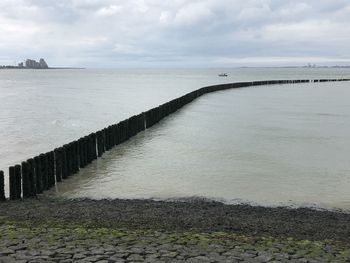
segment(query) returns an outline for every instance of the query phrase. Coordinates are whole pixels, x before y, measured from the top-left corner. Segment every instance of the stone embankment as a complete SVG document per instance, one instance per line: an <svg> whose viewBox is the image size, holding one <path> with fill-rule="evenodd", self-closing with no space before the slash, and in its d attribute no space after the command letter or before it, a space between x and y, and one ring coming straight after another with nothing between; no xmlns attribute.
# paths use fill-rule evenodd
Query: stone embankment
<svg viewBox="0 0 350 263"><path fill-rule="evenodd" d="M0 262L32 263L37 262L97 262L101 263L126 262L350 262L350 214L326 211L318 211L309 209L267 208L242 205L227 205L199 200L190 200L186 202L159 202L147 200L73 200L41 198L7 202L0 205Z"/></svg>

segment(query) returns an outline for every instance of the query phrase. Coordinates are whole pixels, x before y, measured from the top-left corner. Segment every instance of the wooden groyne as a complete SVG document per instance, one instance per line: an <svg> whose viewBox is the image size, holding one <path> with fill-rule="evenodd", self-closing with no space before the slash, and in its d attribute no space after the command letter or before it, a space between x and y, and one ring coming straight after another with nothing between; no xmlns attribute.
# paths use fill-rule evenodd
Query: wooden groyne
<svg viewBox="0 0 350 263"><path fill-rule="evenodd" d="M349 81L350 79L316 79L312 80L304 79L299 80L273 80L231 83L204 87L186 94L149 110L112 125L57 148L52 151L36 156L13 166L9 167L9 200L15 200L34 197L53 187L58 183L72 176L108 151L144 130L151 127L167 116L173 113L188 103L205 94L228 89L266 85L321 82L340 81ZM0 201L5 201L4 171L0 171Z"/></svg>

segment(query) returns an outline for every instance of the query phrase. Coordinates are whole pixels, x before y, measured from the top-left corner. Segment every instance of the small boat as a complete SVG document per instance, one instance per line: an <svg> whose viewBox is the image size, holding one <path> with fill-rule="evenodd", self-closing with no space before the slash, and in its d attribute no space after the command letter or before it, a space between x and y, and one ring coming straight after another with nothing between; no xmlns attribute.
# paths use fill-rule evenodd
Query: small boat
<svg viewBox="0 0 350 263"><path fill-rule="evenodd" d="M220 77L225 77L229 76L225 73L221 73L217 75Z"/></svg>

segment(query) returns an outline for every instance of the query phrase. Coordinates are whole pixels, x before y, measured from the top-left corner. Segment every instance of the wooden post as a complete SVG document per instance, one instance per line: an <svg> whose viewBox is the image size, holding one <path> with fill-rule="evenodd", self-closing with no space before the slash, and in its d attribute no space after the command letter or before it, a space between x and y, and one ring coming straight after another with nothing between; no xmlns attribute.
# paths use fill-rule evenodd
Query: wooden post
<svg viewBox="0 0 350 263"><path fill-rule="evenodd" d="M54 151L54 155L55 169L55 174L56 182L61 182L62 180L62 163L61 152L60 148L56 148Z"/></svg>
<svg viewBox="0 0 350 263"><path fill-rule="evenodd" d="M79 156L80 168L84 168L86 165L86 152L85 139L84 137L79 139Z"/></svg>
<svg viewBox="0 0 350 263"><path fill-rule="evenodd" d="M88 136L86 136L84 137L84 141L85 157L84 155L85 162L85 166L91 163L91 154L90 149L91 151L90 146L90 140Z"/></svg>
<svg viewBox="0 0 350 263"><path fill-rule="evenodd" d="M106 133L104 128L102 131L101 129L101 134L102 138L101 136L102 144L101 146L102 154L105 153L106 149Z"/></svg>
<svg viewBox="0 0 350 263"><path fill-rule="evenodd" d="M37 193L40 194L43 192L43 187L41 165L41 158L38 156L34 158L35 164L36 179L37 179L36 185L37 189Z"/></svg>
<svg viewBox="0 0 350 263"><path fill-rule="evenodd" d="M0 171L0 201L4 201L6 200L5 193L4 177L4 172L2 171Z"/></svg>
<svg viewBox="0 0 350 263"><path fill-rule="evenodd" d="M66 157L66 178L70 176L72 173L72 164L71 153L71 149L70 145L67 144L62 147L65 149Z"/></svg>
<svg viewBox="0 0 350 263"><path fill-rule="evenodd" d="M127 120L123 120L120 124L121 124L121 143L125 142L127 139Z"/></svg>
<svg viewBox="0 0 350 263"><path fill-rule="evenodd" d="M75 166L76 172L79 172L80 168L80 153L79 142L78 140L74 142L75 148L75 157L76 161Z"/></svg>
<svg viewBox="0 0 350 263"><path fill-rule="evenodd" d="M41 172L43 188L43 191L45 191L49 189L48 184L48 162L46 154L40 154L39 157L41 161Z"/></svg>
<svg viewBox="0 0 350 263"><path fill-rule="evenodd" d="M54 186L55 184L55 166L54 153L55 152L51 151L46 154L47 155L48 165L48 188L50 188Z"/></svg>
<svg viewBox="0 0 350 263"><path fill-rule="evenodd" d="M83 162L83 155L82 142L82 138L79 138L77 142L78 146L78 150L79 162L79 168L83 168L84 167Z"/></svg>
<svg viewBox="0 0 350 263"><path fill-rule="evenodd" d="M36 196L37 192L37 188L36 184L37 182L35 168L35 163L33 158L27 160L29 167L29 173L30 187L31 193L29 194L33 197L34 196Z"/></svg>
<svg viewBox="0 0 350 263"><path fill-rule="evenodd" d="M28 162L25 161L21 163L22 169L22 174L23 192L23 198L27 198L31 196L31 184L29 174L29 166Z"/></svg>
<svg viewBox="0 0 350 263"><path fill-rule="evenodd" d="M101 157L103 153L102 148L102 133L103 132L99 131L96 133L97 139L97 153L98 157Z"/></svg>
<svg viewBox="0 0 350 263"><path fill-rule="evenodd" d="M62 179L64 179L68 178L68 174L67 159L66 147L62 146L61 148L60 146L62 157Z"/></svg>
<svg viewBox="0 0 350 263"><path fill-rule="evenodd" d="M80 159L79 161L79 145L78 141L74 141L74 151L75 165L74 163L75 167L75 173L78 173L79 171L80 166L79 163Z"/></svg>
<svg viewBox="0 0 350 263"><path fill-rule="evenodd" d="M113 146L119 145L118 144L118 128L117 124L114 124L113 127Z"/></svg>
<svg viewBox="0 0 350 263"><path fill-rule="evenodd" d="M17 199L16 186L16 177L15 168L16 167L12 166L10 167L9 168L9 182L10 196L10 200L15 200Z"/></svg>
<svg viewBox="0 0 350 263"><path fill-rule="evenodd" d="M110 126L107 128L108 132L108 147L110 151L112 148L112 127Z"/></svg>
<svg viewBox="0 0 350 263"><path fill-rule="evenodd" d="M137 123L138 129L137 127L138 132L140 132L144 130L145 130L145 115L146 114L143 113L139 114L137 119Z"/></svg>
<svg viewBox="0 0 350 263"><path fill-rule="evenodd" d="M116 126L116 145L118 145L122 142L121 127L121 122L119 122Z"/></svg>
<svg viewBox="0 0 350 263"><path fill-rule="evenodd" d="M109 131L108 127L104 129L105 131L105 150L108 151L110 150L109 145L109 137L110 139Z"/></svg>
<svg viewBox="0 0 350 263"><path fill-rule="evenodd" d="M16 199L21 199L22 193L22 181L21 166L19 165L15 165L15 171L16 181L15 179L16 187Z"/></svg>
<svg viewBox="0 0 350 263"><path fill-rule="evenodd" d="M92 133L91 135L90 133L91 147L92 160L96 160L97 158L97 152L96 145L97 147L96 140L96 133Z"/></svg>
<svg viewBox="0 0 350 263"><path fill-rule="evenodd" d="M72 152L72 174L76 174L79 170L78 152L77 147L77 143L76 141L72 141L74 142L70 143Z"/></svg>

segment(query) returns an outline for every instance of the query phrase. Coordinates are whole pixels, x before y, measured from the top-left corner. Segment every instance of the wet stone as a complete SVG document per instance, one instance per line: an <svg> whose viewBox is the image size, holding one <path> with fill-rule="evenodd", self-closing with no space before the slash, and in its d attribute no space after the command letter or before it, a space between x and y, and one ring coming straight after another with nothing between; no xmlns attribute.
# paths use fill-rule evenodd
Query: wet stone
<svg viewBox="0 0 350 263"><path fill-rule="evenodd" d="M2 248L0 251L0 256L7 256L15 253L15 251L11 249L7 248Z"/></svg>
<svg viewBox="0 0 350 263"><path fill-rule="evenodd" d="M272 260L273 258L274 260L274 257L270 255L260 255L254 258L254 259L260 262L268 262Z"/></svg>
<svg viewBox="0 0 350 263"><path fill-rule="evenodd" d="M144 261L144 257L140 255L136 254L130 254L132 255L128 256L127 260L129 261L140 262Z"/></svg>
<svg viewBox="0 0 350 263"><path fill-rule="evenodd" d="M77 260L82 259L88 257L84 254L74 254L73 257L73 259Z"/></svg>
<svg viewBox="0 0 350 263"><path fill-rule="evenodd" d="M92 262L96 262L102 260L108 259L108 256L100 255L96 255L98 256L91 256L84 259L85 261Z"/></svg>
<svg viewBox="0 0 350 263"><path fill-rule="evenodd" d="M16 251L22 250L26 250L27 249L27 245L21 244L14 246L7 247L10 249Z"/></svg>
<svg viewBox="0 0 350 263"><path fill-rule="evenodd" d="M0 263L15 263L16 260L13 258L12 257L0 256Z"/></svg>

